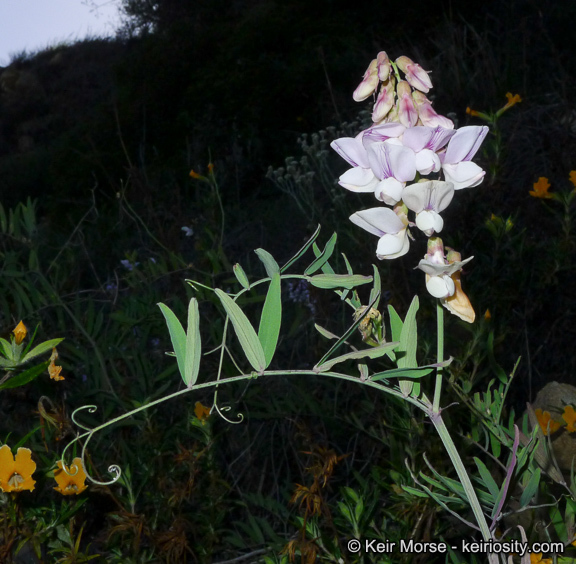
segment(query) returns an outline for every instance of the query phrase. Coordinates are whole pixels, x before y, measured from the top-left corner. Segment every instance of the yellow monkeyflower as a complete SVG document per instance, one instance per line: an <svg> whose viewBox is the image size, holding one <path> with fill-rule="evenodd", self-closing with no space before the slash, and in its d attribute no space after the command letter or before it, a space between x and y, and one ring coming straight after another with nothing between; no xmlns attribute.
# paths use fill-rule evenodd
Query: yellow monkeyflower
<svg viewBox="0 0 576 564"><path fill-rule="evenodd" d="M20 321L13 331L13 332L15 339L15 344L20 345L26 336L27 334L27 329L23 322L24 321Z"/></svg>
<svg viewBox="0 0 576 564"><path fill-rule="evenodd" d="M545 435L552 434L558 430L562 424L556 421L551 418L551 414L547 411L543 411L539 408L534 411L538 421L538 422L544 434Z"/></svg>
<svg viewBox="0 0 576 564"><path fill-rule="evenodd" d="M54 477L59 486L53 488L63 495L78 495L88 488L85 484L86 475L80 458L76 457L73 460L71 467L64 466L61 460L57 461L58 469L54 471Z"/></svg>
<svg viewBox="0 0 576 564"><path fill-rule="evenodd" d="M24 490L33 491L36 482L32 479L32 475L36 469L36 464L31 457L31 450L27 448L19 447L15 457L13 457L10 447L4 444L0 449L0 489L5 492L16 492Z"/></svg>
<svg viewBox="0 0 576 564"><path fill-rule="evenodd" d="M569 433L576 432L576 426L575 428L576 418L576 412L571 405L567 405L564 409L564 414L563 412L562 418L566 421L567 425L566 424L566 429Z"/></svg>
<svg viewBox="0 0 576 564"><path fill-rule="evenodd" d="M63 366L55 365L55 362L59 355L58 354L56 348L52 348L52 353L50 359L50 363L48 367L48 371L51 379L58 381L64 380L64 377L60 375Z"/></svg>
<svg viewBox="0 0 576 564"><path fill-rule="evenodd" d="M205 406L200 402L198 400L195 404L195 407L194 412L196 417L200 420L202 424L206 424L205 423L208 418L210 414L210 408L209 408Z"/></svg>
<svg viewBox="0 0 576 564"><path fill-rule="evenodd" d="M530 553L530 563L533 564L553 564L553 560L550 558L542 558L543 554L541 553Z"/></svg>
<svg viewBox="0 0 576 564"><path fill-rule="evenodd" d="M552 198L553 196L552 194L548 193L548 191L551 185L546 177L539 177L538 181L533 184L533 190L528 193L535 198L548 199Z"/></svg>

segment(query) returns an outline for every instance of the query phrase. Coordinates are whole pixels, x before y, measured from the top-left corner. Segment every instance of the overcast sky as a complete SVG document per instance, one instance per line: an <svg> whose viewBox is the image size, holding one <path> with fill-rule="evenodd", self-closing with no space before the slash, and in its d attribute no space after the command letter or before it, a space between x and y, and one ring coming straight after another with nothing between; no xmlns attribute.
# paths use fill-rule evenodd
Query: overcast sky
<svg viewBox="0 0 576 564"><path fill-rule="evenodd" d="M121 0L96 0L90 3L83 0L0 0L0 66L6 66L10 60L10 54L16 54L23 50L34 51L63 42L73 42L89 35L104 36L113 35L119 19L117 7ZM97 11L87 4L95 4L101 6Z"/></svg>

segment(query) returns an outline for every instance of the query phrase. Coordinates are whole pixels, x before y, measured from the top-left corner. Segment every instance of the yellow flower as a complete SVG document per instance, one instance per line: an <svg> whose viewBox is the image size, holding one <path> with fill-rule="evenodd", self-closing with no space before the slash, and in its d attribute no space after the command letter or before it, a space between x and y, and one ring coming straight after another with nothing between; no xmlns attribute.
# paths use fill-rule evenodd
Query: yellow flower
<svg viewBox="0 0 576 564"><path fill-rule="evenodd" d="M530 195L536 198L549 199L553 197L553 195L548 193L548 189L549 189L551 185L546 177L539 177L538 181L535 183L533 185L534 190L529 192Z"/></svg>
<svg viewBox="0 0 576 564"><path fill-rule="evenodd" d="M210 414L210 408L209 408L205 406L200 402L198 400L195 404L194 414L204 425Z"/></svg>
<svg viewBox="0 0 576 564"><path fill-rule="evenodd" d="M32 475L36 469L36 464L31 458L31 449L20 447L17 452L15 459L8 445L3 445L0 449L0 489L5 492L16 492L24 490L33 491L36 482L32 479Z"/></svg>
<svg viewBox="0 0 576 564"><path fill-rule="evenodd" d="M64 380L64 377L60 375L63 366L55 365L55 362L59 355L58 354L56 348L52 348L52 353L50 359L50 363L48 367L48 371L51 379L58 381Z"/></svg>
<svg viewBox="0 0 576 564"><path fill-rule="evenodd" d="M542 558L542 553L530 553L530 560L531 564L552 564L553 562L551 558Z"/></svg>
<svg viewBox="0 0 576 564"><path fill-rule="evenodd" d="M566 429L569 433L576 432L576 426L575 428L576 418L576 412L571 405L567 405L564 409L564 413L563 413L562 417L567 423Z"/></svg>
<svg viewBox="0 0 576 564"><path fill-rule="evenodd" d="M53 489L64 495L76 495L82 493L87 487L85 484L86 476L81 459L77 457L73 459L72 465L69 467L64 466L61 460L57 461L58 469L54 471L54 477L59 486Z"/></svg>
<svg viewBox="0 0 576 564"><path fill-rule="evenodd" d="M19 323L13 331L15 339L16 345L20 345L26 336L27 334L27 329L22 320Z"/></svg>
<svg viewBox="0 0 576 564"><path fill-rule="evenodd" d="M576 170L574 170L570 172L569 177L570 182L576 187L576 175ZM576 190L576 188L575 187L575 192Z"/></svg>
<svg viewBox="0 0 576 564"><path fill-rule="evenodd" d="M553 420L548 410L543 412L539 407L535 412L538 422L544 434L545 435L552 434L558 430L562 425L558 422Z"/></svg>

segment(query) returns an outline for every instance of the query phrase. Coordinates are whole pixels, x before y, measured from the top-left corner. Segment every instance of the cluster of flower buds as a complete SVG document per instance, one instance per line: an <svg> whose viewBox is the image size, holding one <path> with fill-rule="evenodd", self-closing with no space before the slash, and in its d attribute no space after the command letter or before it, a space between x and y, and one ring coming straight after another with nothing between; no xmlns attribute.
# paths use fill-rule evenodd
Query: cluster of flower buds
<svg viewBox="0 0 576 564"><path fill-rule="evenodd" d="M452 201L455 191L480 185L486 173L472 160L488 132L487 126L467 126L456 130L451 120L435 112L430 101L425 95L433 87L428 73L406 56L401 56L392 63L385 52L381 52L370 64L353 96L356 101L362 101L373 95L375 99L372 116L374 124L354 137L336 139L330 146L352 166L339 179L339 184L350 191L373 193L377 200L392 207L377 207L357 212L350 217L351 221L379 238L376 254L379 259L393 259L408 253L411 238L410 228L417 228L430 238L427 254L417 267L426 273L428 290L452 312L468 322L473 322L475 315L468 299L462 291L459 276L462 265L472 259L461 261L458 253L451 251L446 254L441 240L433 235L442 231L444 222L440 214ZM409 217L410 211L415 214L413 221Z"/></svg>

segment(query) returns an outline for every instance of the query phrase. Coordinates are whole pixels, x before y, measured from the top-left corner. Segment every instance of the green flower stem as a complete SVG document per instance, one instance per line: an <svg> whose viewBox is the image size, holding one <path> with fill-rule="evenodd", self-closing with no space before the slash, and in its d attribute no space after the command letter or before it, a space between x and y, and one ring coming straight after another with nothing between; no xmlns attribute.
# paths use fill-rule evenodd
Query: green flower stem
<svg viewBox="0 0 576 564"><path fill-rule="evenodd" d="M437 300L436 310L437 308L437 361L440 365L444 360L444 309L439 300ZM442 387L443 366L439 366L437 369L434 395L433 402L433 413L438 413L439 415L440 410L439 406Z"/></svg>
<svg viewBox="0 0 576 564"><path fill-rule="evenodd" d="M439 366L437 370L432 410L428 408L424 409L434 425L439 436L442 441L465 492L467 498L483 537L485 541L493 539L487 522L469 476L441 415L440 402L443 374L443 367ZM444 360L444 309L439 299L436 306L437 312L437 361L440 365ZM498 555L489 553L489 563L498 564Z"/></svg>

